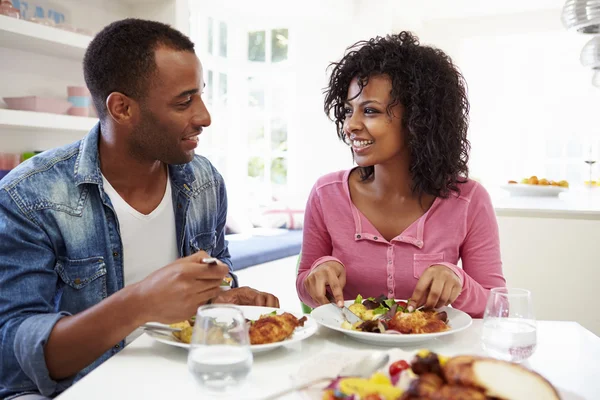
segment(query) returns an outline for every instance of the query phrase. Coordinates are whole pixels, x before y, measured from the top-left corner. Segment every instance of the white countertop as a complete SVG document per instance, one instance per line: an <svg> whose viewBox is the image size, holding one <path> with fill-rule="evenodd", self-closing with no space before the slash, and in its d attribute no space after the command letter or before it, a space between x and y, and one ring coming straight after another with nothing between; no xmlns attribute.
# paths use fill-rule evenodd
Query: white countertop
<svg viewBox="0 0 600 400"><path fill-rule="evenodd" d="M534 217L600 220L600 187L592 188L581 188L573 188L566 192L562 193L557 197L520 197L512 196L506 191L501 189L487 188L490 194L497 216Z"/></svg>
<svg viewBox="0 0 600 400"><path fill-rule="evenodd" d="M128 399L206 399L215 397L200 390L187 370L185 349L156 342L144 334L118 354L99 367L58 397L59 400ZM600 392L600 338L573 322L539 321L538 326L538 347L534 355L526 362L526 366L542 374L560 390L566 400L597 399ZM321 327L315 335L305 341L262 354L255 355L253 368L247 382L233 398L240 399L257 399L290 386L293 381L292 377L304 363L316 356L324 353L373 348L374 347L356 342L341 333ZM405 350L412 350L425 347L444 355L472 354L482 354L480 343L482 320L475 320L472 326L465 331L428 342ZM283 398L289 400L305 398L297 393Z"/></svg>

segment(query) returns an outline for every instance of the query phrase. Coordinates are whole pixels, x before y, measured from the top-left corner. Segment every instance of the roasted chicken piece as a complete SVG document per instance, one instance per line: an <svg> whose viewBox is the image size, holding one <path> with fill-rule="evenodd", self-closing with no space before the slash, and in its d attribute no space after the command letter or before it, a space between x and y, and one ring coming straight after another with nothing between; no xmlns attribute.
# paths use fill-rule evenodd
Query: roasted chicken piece
<svg viewBox="0 0 600 400"><path fill-rule="evenodd" d="M432 373L437 375L443 378L442 367L438 355L431 352L424 356L419 356L415 357L411 364L411 368L413 372L417 375L422 375L428 373Z"/></svg>
<svg viewBox="0 0 600 400"><path fill-rule="evenodd" d="M264 315L260 318L252 323L249 330L250 341L252 345L273 343L282 341L291 336L296 328L303 325L306 320L306 316L299 319L287 312L280 315Z"/></svg>
<svg viewBox="0 0 600 400"><path fill-rule="evenodd" d="M426 374L420 375L419 379L412 381L407 391L408 394L416 398L431 398L432 395L440 390L440 388L445 384L441 377L435 374L431 373L424 373Z"/></svg>
<svg viewBox="0 0 600 400"><path fill-rule="evenodd" d="M488 398L483 392L477 389L463 386L443 385L439 390L431 395L430 399L433 400L487 400Z"/></svg>
<svg viewBox="0 0 600 400"><path fill-rule="evenodd" d="M449 329L449 327L446 323L447 316L445 312L439 313L432 311L417 311L410 313L396 313L389 323L389 329L396 330L404 334L412 334L433 333L445 331Z"/></svg>

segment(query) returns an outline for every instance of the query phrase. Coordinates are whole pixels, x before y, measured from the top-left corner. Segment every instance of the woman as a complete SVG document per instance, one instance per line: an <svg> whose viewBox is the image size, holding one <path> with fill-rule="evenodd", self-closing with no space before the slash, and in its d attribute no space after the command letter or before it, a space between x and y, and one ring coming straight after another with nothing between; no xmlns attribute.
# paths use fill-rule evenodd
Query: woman
<svg viewBox="0 0 600 400"><path fill-rule="evenodd" d="M384 294L391 298L410 298L409 309L421 306L438 307L450 304L476 317L483 316L489 289L505 285L500 254L497 224L489 195L482 186L468 178L468 156L470 148L467 136L469 106L463 78L447 55L440 50L419 44L417 37L407 31L354 44L340 62L334 64L325 98L325 110L335 121L339 138L350 146L357 168L326 175L318 180L309 197L305 217L302 257L297 278L297 290L302 301L312 306L328 303L325 294L328 286L340 306L343 300ZM460 258L463 267L456 266Z"/></svg>

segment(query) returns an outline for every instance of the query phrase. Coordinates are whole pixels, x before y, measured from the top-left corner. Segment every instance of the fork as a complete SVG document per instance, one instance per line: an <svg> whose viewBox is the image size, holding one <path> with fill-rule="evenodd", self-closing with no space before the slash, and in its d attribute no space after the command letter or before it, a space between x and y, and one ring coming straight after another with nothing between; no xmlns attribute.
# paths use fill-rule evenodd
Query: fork
<svg viewBox="0 0 600 400"><path fill-rule="evenodd" d="M151 324L145 324L140 327L146 330L161 332L181 332L181 328L174 328L167 326Z"/></svg>

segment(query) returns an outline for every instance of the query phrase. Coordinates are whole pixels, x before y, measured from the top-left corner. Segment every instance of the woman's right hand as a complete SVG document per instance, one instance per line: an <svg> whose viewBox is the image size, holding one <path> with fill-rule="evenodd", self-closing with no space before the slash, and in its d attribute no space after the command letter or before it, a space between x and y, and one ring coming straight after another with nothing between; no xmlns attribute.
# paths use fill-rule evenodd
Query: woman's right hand
<svg viewBox="0 0 600 400"><path fill-rule="evenodd" d="M304 281L304 285L309 294L315 302L321 305L330 303L325 294L328 285L329 286L338 306L343 308L344 302L343 289L346 283L346 275L344 266L340 263L335 261L326 261L313 269Z"/></svg>

